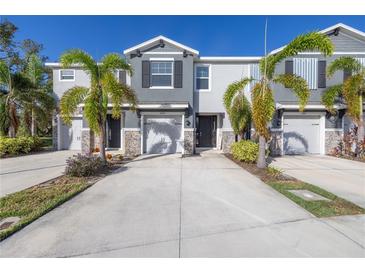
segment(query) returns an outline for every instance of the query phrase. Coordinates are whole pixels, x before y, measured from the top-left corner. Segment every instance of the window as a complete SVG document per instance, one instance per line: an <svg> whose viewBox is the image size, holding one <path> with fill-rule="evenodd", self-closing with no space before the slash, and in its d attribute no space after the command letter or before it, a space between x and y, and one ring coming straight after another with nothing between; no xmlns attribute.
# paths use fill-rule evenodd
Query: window
<svg viewBox="0 0 365 274"><path fill-rule="evenodd" d="M318 62L317 58L293 58L293 73L296 75L301 77L307 81L309 89L313 89L311 90L317 89L318 83L317 85L318 79Z"/></svg>
<svg viewBox="0 0 365 274"><path fill-rule="evenodd" d="M60 70L60 81L74 81L75 79L75 70Z"/></svg>
<svg viewBox="0 0 365 274"><path fill-rule="evenodd" d="M152 61L151 64L151 86L154 87L172 87L173 85L173 67L172 69L173 62L169 61Z"/></svg>
<svg viewBox="0 0 365 274"><path fill-rule="evenodd" d="M210 89L210 66L208 65L201 65L196 67L196 90L201 91L209 91Z"/></svg>

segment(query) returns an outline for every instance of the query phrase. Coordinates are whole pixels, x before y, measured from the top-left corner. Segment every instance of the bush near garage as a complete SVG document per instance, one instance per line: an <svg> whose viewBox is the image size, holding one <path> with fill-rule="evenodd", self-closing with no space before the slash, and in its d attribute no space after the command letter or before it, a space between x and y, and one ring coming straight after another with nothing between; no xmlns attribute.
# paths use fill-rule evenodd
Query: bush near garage
<svg viewBox="0 0 365 274"><path fill-rule="evenodd" d="M90 176L95 175L105 167L105 165L100 157L94 156L88 156L80 154L78 154L66 160L67 166L66 164L65 173L66 175L78 177L86 177Z"/></svg>
<svg viewBox="0 0 365 274"><path fill-rule="evenodd" d="M244 162L249 163L256 163L258 157L259 149L259 145L256 143L252 141L248 140L241 140L241 141L233 143L231 146L231 152L234 159Z"/></svg>
<svg viewBox="0 0 365 274"><path fill-rule="evenodd" d="M13 155L26 154L30 152L36 151L40 150L42 143L41 139L38 137L22 137L12 138L4 137L0 137L0 157L3 157L8 155L13 156Z"/></svg>

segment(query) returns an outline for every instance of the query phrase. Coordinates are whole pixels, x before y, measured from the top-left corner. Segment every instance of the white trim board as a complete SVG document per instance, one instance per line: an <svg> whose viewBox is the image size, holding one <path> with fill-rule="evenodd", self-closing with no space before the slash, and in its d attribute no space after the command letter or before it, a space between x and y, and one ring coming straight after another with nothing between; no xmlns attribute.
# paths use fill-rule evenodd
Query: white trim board
<svg viewBox="0 0 365 274"><path fill-rule="evenodd" d="M128 54L134 51L135 50L142 48L148 45L156 42L160 40L162 40L175 46L191 52L197 55L199 55L199 51L196 50L177 42L166 37L162 35L158 35L160 36L155 37L137 45L127 49L123 51L124 54Z"/></svg>

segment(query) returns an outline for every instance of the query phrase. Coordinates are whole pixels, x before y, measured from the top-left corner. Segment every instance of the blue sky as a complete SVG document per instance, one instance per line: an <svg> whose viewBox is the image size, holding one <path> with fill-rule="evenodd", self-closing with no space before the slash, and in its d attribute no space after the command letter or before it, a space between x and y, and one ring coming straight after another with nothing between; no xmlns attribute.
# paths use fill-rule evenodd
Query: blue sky
<svg viewBox="0 0 365 274"><path fill-rule="evenodd" d="M44 54L48 56L50 61L56 61L65 50L72 48L82 48L98 59L108 52L121 52L125 49L161 34L199 51L201 56L255 56L263 54L263 30L266 16L249 16L244 16L1 16L1 20L6 18L18 26L19 30L15 39L31 38L45 45ZM344 23L365 32L365 16L268 16L268 47L270 51L285 44L298 34L309 31L323 29L339 22Z"/></svg>

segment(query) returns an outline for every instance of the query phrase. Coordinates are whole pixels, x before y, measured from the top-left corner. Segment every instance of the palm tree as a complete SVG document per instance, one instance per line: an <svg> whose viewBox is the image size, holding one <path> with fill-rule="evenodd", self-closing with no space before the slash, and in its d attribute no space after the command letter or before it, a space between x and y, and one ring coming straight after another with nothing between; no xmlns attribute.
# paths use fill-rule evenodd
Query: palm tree
<svg viewBox="0 0 365 274"><path fill-rule="evenodd" d="M47 82L44 78L46 70L40 58L35 54L31 54L28 59L26 65L25 69L24 74L31 82L33 86L32 90L29 93L29 102L24 105L23 114L24 119L26 124L30 130L32 136L36 136L37 123L36 125L36 121L39 125L41 123L45 124L49 123L48 117L50 117L55 107L55 100L52 95L51 90Z"/></svg>
<svg viewBox="0 0 365 274"><path fill-rule="evenodd" d="M348 115L358 127L358 140L359 142L364 140L364 132L363 109L363 101L365 94L365 67L353 57L340 57L331 63L327 70L327 77L332 77L335 72L341 70L353 73L345 80L343 84L335 85L328 88L322 96L322 102L330 113L334 113L335 111L333 106L338 97L342 95L347 105L347 113Z"/></svg>
<svg viewBox="0 0 365 274"><path fill-rule="evenodd" d="M306 34L300 35L293 40L278 53L270 54L266 54L266 27L265 29L265 55L260 61L260 67L261 79L253 79L245 78L235 83L235 92L231 91L230 93L234 94L244 89L247 84L254 80L258 81L253 87L251 91L252 117L256 133L259 137L259 154L257 164L258 168L265 168L267 165L265 156L266 144L270 137L270 132L268 125L272 118L275 111L275 104L272 84L281 84L292 90L299 100L299 110L303 111L310 95L310 91L306 80L299 76L292 74L287 74L275 75L275 66L285 59L296 55L300 52L316 50L321 52L324 55L331 55L333 51L333 45L330 39L327 35L316 32L310 32Z"/></svg>
<svg viewBox="0 0 365 274"><path fill-rule="evenodd" d="M122 103L130 103L134 110L137 100L134 90L125 84L119 83L115 75L118 69L123 69L132 75L132 68L119 54L113 53L105 55L102 59L100 63L96 62L89 54L79 49L74 49L66 52L60 58L62 66L66 68L74 65L81 66L84 71L90 76L90 87L86 87L76 86L65 92L61 99L60 104L61 116L67 124L71 124L73 114L80 103L84 102L84 115L89 125L90 129L100 136L100 157L105 163L105 150L106 138L105 134L108 103L110 101L112 105L112 118L118 118L121 114Z"/></svg>
<svg viewBox="0 0 365 274"><path fill-rule="evenodd" d="M16 135L19 125L19 116L18 118L19 109L23 108L25 103L29 101L29 94L32 88L32 83L25 77L21 73L13 72L8 64L4 60L0 60L0 117L1 115L0 124L1 130L3 134L7 134L12 138L16 137Z"/></svg>
<svg viewBox="0 0 365 274"><path fill-rule="evenodd" d="M245 95L243 91L245 86L253 80L250 78L245 78L240 81L235 82L229 85L225 93L224 94L223 101L233 129L235 134L241 136L242 139L244 139L244 135L251 123L252 113L250 104Z"/></svg>

